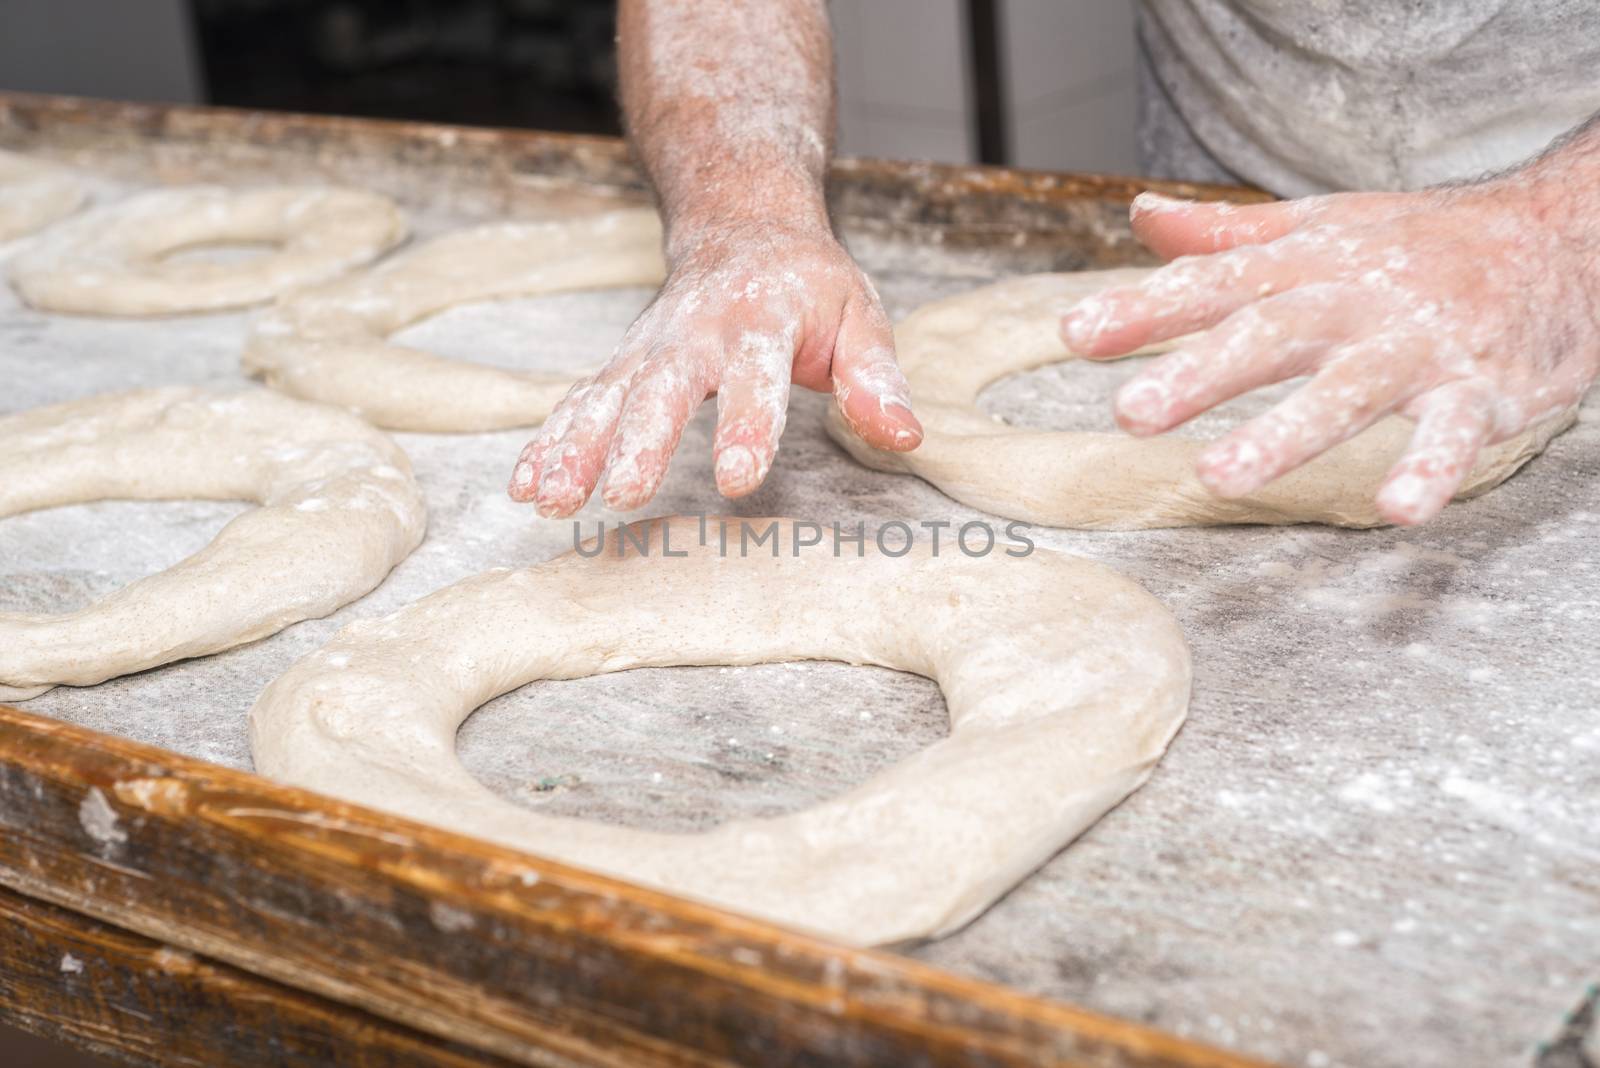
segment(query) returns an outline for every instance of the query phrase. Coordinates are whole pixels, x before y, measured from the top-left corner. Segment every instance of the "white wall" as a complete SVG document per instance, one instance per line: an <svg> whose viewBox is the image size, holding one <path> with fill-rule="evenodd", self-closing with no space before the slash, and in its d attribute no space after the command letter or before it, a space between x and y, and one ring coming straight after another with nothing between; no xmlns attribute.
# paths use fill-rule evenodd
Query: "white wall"
<svg viewBox="0 0 1600 1068"><path fill-rule="evenodd" d="M1031 168L1133 173L1136 167L1136 54L1133 0L1001 0L1000 14L1012 164ZM959 0L831 0L838 64L841 154L970 163L974 157L965 33Z"/></svg>
<svg viewBox="0 0 1600 1068"><path fill-rule="evenodd" d="M186 0L0 0L0 89L19 90L153 101L194 102L201 98L201 77L192 39Z"/></svg>
<svg viewBox="0 0 1600 1068"><path fill-rule="evenodd" d="M835 35L839 90L839 154L948 161L968 161L972 154L961 8L957 0L831 0L830 9Z"/></svg>
<svg viewBox="0 0 1600 1068"><path fill-rule="evenodd" d="M1136 169L1137 75L1134 6L1131 0L1003 0L1001 14L1005 61L1009 84L1010 144L1013 165L1030 168L1132 174Z"/></svg>

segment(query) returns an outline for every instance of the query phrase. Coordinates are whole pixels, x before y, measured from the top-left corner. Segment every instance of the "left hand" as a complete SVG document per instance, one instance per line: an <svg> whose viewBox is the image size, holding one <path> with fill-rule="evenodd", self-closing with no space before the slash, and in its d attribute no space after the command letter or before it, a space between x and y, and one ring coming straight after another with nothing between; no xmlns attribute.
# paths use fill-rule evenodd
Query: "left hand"
<svg viewBox="0 0 1600 1068"><path fill-rule="evenodd" d="M1304 374L1311 378L1289 398L1203 449L1196 473L1207 488L1224 497L1243 497L1395 411L1417 423L1409 447L1385 478L1377 497L1378 510L1390 523L1417 524L1439 513L1471 470L1481 446L1502 441L1578 402L1600 368L1600 292L1596 244L1574 237L1550 191L1515 175L1475 185L1395 194L1339 194L1257 206L1184 202L1146 193L1134 201L1130 219L1139 240L1172 262L1136 285L1113 288L1075 305L1061 323L1069 348L1092 359L1123 355L1149 343L1204 330L1130 379L1117 393L1113 408L1119 425L1136 436L1161 433L1238 394Z"/></svg>
<svg viewBox="0 0 1600 1068"><path fill-rule="evenodd" d="M604 477L603 501L614 510L634 510L649 501L660 487L687 421L709 393L718 395L713 470L718 491L733 499L756 491L771 467L785 423L790 384L833 393L842 415L861 438L881 450L908 451L922 442L922 428L910 409L909 389L895 361L892 328L870 281L824 224L804 228L765 220L715 229L675 243L670 274L656 298L631 326L610 364L574 386L519 457L508 490L514 500L535 502L542 517L565 517L581 508Z"/></svg>

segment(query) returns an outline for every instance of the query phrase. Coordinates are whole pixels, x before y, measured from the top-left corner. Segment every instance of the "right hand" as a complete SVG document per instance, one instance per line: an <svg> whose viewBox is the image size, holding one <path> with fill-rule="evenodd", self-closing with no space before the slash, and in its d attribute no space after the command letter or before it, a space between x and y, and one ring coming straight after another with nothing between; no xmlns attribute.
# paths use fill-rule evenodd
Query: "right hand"
<svg viewBox="0 0 1600 1068"><path fill-rule="evenodd" d="M1290 397L1200 451L1197 476L1211 492L1230 499L1246 496L1395 412L1415 422L1409 445L1385 476L1375 501L1382 518L1395 524L1416 525L1440 513L1471 473L1481 452L1577 405L1600 371L1600 289L1592 268L1600 241L1590 214L1576 206L1595 175L1558 168L1544 178L1537 162L1521 172L1469 185L1396 193L1347 193L1260 205L1199 204L1144 194L1134 202L1132 222L1139 240L1173 261L1137 284L1109 289L1076 305L1061 324L1069 347L1090 358L1117 357L1149 342L1204 331L1142 370L1120 388L1114 410L1119 425L1138 436L1165 432L1230 398L1285 379L1310 376Z"/></svg>
<svg viewBox="0 0 1600 1068"><path fill-rule="evenodd" d="M719 397L712 466L717 487L726 498L745 496L759 487L770 469L785 421L790 382L833 394L847 422L870 446L908 452L922 442L922 427L910 410L908 386L896 363L890 323L869 280L829 231L764 222L726 226L706 233L672 256L670 275L654 301L633 323L610 362L596 374L575 384L517 460L508 491L514 500L533 501L543 517L568 517L584 505L604 476L603 500L608 507L623 511L639 508L656 494L690 415L711 392Z"/></svg>

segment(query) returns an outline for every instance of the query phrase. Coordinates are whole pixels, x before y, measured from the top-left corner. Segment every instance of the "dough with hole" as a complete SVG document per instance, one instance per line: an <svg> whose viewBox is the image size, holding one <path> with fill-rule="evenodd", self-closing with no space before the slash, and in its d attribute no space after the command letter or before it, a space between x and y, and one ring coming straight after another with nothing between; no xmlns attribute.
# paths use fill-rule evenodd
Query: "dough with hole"
<svg viewBox="0 0 1600 1068"><path fill-rule="evenodd" d="M14 262L11 282L28 303L44 310L97 315L137 316L216 311L264 303L297 288L326 281L374 259L403 240L407 229L403 214L389 197L361 190L315 187L276 187L249 189L197 186L154 190L94 209L54 229ZM274 248L250 259L229 263L173 258L174 254L209 245L269 244Z"/></svg>
<svg viewBox="0 0 1600 1068"><path fill-rule="evenodd" d="M901 558L826 544L794 555L791 522L778 521L779 555L761 547L742 557L734 519L723 556L714 523L700 546L698 519L678 518L634 526L649 539L649 555L613 535L593 559L571 554L532 568L492 571L445 588L386 617L352 624L269 686L250 713L255 769L276 779L855 944L881 944L946 934L966 924L1145 781L1185 717L1190 685L1189 657L1179 628L1161 604L1134 583L1097 563L1046 551L969 557L949 546L937 557L923 544ZM536 814L496 796L464 770L454 750L458 725L484 702L536 679L564 679L645 666L745 664L806 659L877 665L928 676L941 686L951 718L949 736L843 794L788 816L728 822L704 834L670 834Z"/></svg>
<svg viewBox="0 0 1600 1068"><path fill-rule="evenodd" d="M355 276L290 297L258 318L251 332L244 357L245 370L285 393L351 408L379 426L416 431L482 431L540 424L582 373L546 374L508 370L451 359L389 343L388 335L456 304L602 287L659 284L664 276L659 222L653 211L631 210L556 222L505 223L464 230L438 237Z"/></svg>
<svg viewBox="0 0 1600 1068"><path fill-rule="evenodd" d="M30 157L0 150L0 244L34 232L76 212L88 198L85 186L69 169Z"/></svg>
<svg viewBox="0 0 1600 1068"><path fill-rule="evenodd" d="M1279 524L1317 522L1354 527L1383 525L1373 499L1383 477L1402 453L1413 428L1409 421L1392 416L1248 497L1232 500L1212 495L1194 475L1196 457L1205 443L1171 434L1142 439L1115 432L1054 432L1013 428L981 412L975 402L983 389L1007 375L1073 358L1057 334L1060 316L1079 300L1107 286L1137 281L1143 272L1126 270L1021 276L922 306L895 327L897 353L926 433L921 447L907 454L873 450L852 433L835 409L828 413L828 433L858 461L880 471L914 473L957 500L998 515L1061 528L1130 529L1237 523ZM1499 485L1573 422L1576 414L1569 411L1507 441L1485 449L1456 497L1470 497Z"/></svg>
<svg viewBox="0 0 1600 1068"><path fill-rule="evenodd" d="M56 614L0 613L0 700L24 700L57 685L87 685L181 659L213 653L275 633L296 621L324 616L370 591L421 541L425 525L424 501L404 453L382 433L341 410L301 402L266 391L167 388L93 397L0 418L0 516L69 504L112 499L254 500L259 506L232 519L204 549L166 570L140 579L82 610Z"/></svg>

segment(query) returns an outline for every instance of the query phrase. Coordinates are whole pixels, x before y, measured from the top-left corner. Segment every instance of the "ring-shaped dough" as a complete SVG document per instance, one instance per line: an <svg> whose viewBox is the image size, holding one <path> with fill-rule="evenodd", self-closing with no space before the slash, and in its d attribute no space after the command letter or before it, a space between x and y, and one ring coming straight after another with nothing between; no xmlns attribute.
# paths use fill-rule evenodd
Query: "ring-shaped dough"
<svg viewBox="0 0 1600 1068"><path fill-rule="evenodd" d="M19 238L70 215L79 209L87 198L87 191L83 183L68 169L22 155L0 151L0 243Z"/></svg>
<svg viewBox="0 0 1600 1068"><path fill-rule="evenodd" d="M420 542L425 526L424 502L405 455L388 437L344 411L294 400L260 389L163 388L88 398L0 418L0 517L62 505L112 499L251 500L260 505L230 521L205 548L166 570L136 581L82 610L52 615L0 613L0 700L24 700L58 685L86 685L190 657L216 652L275 633L296 621L324 616L372 590Z"/></svg>
<svg viewBox="0 0 1600 1068"><path fill-rule="evenodd" d="M653 211L629 210L567 221L498 224L454 232L422 244L357 275L288 298L258 318L247 343L243 368L276 389L298 396L350 408L380 427L415 431L471 432L540 424L580 375L520 372L455 360L388 343L389 334L454 305L599 287L660 284L664 276L659 222Z"/></svg>
<svg viewBox="0 0 1600 1068"><path fill-rule="evenodd" d="M1041 550L1024 557L963 555L951 546L935 557L924 544L901 558L823 546L794 556L792 524L779 520L779 556L760 548L740 557L738 520L728 520L728 555L721 557L714 523L702 548L699 520L681 518L646 523L651 553L618 555L616 533L594 559L571 554L536 567L488 572L443 589L383 619L355 622L267 687L251 712L252 753L258 772L287 782L855 944L882 944L945 934L967 923L1145 781L1185 717L1191 668L1181 630L1160 603L1130 580L1090 561ZM841 795L791 815L729 822L703 834L671 834L540 815L499 798L464 770L454 750L458 725L482 703L536 679L565 679L644 666L746 664L802 659L879 665L927 676L940 684L950 713L950 735ZM745 520L760 535L768 520Z"/></svg>
<svg viewBox="0 0 1600 1068"><path fill-rule="evenodd" d="M45 310L98 315L137 316L216 311L264 303L297 288L329 280L374 259L403 240L408 229L403 214L389 197L361 190L319 187L277 187L250 189L196 186L153 190L90 211L57 227L16 261L10 281L29 304ZM231 263L167 259L174 253L197 247L227 244L269 244L277 247L252 259Z"/></svg>
<svg viewBox="0 0 1600 1068"><path fill-rule="evenodd" d="M875 450L861 441L830 406L828 434L858 461L877 470L918 475L954 499L997 515L1050 526L1091 529L1131 529L1235 523L1285 524L1313 521L1358 528L1384 525L1373 500L1381 482L1410 439L1412 423L1392 416L1247 497L1231 500L1212 495L1195 476L1195 462L1204 442L1168 435L1140 439L1118 433L1041 431L1013 428L981 412L975 402L984 388L1007 375L1074 358L1059 337L1060 317L1079 300L1107 286L1137 281L1145 271L1122 270L1018 277L925 305L895 328L896 350L926 435L919 449L904 454ZM1506 479L1576 419L1570 410L1502 443L1485 448L1456 498L1484 493Z"/></svg>

